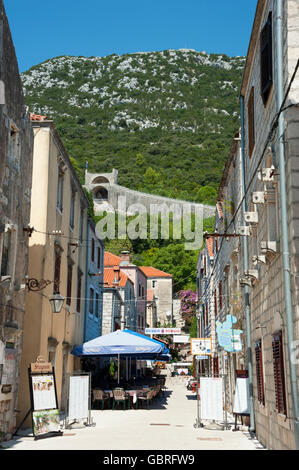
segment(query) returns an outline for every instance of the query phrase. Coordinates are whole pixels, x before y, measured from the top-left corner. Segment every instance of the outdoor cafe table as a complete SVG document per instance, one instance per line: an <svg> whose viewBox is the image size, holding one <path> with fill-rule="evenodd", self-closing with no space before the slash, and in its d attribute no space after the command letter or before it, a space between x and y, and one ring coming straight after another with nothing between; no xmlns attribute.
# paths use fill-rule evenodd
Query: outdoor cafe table
<svg viewBox="0 0 299 470"><path fill-rule="evenodd" d="M137 389L123 390L129 395L130 399L130 407L133 408L134 398L135 396L135 404L137 400L137 397L148 391L149 391L150 388L146 386L143 387L139 387L141 388ZM110 398L113 398L113 390L104 390L105 393L109 394Z"/></svg>

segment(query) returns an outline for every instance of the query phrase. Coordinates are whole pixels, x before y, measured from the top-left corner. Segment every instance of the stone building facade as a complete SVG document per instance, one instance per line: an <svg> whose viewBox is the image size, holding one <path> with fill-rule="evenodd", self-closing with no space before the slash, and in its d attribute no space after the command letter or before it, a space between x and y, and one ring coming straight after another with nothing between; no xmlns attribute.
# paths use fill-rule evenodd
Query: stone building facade
<svg viewBox="0 0 299 470"><path fill-rule="evenodd" d="M85 308L84 343L102 335L103 291L104 267L104 243L97 237L94 222L88 218L86 242L87 246L86 251L86 277L85 275L86 284L85 293L86 291ZM80 277L81 277L83 273L79 273Z"/></svg>
<svg viewBox="0 0 299 470"><path fill-rule="evenodd" d="M141 266L140 268L143 273L146 277L147 281L147 289L152 290L156 299L157 311L157 322L162 326L163 326L171 322L173 315L172 299L173 293L173 279L172 275L164 272L156 268L150 267Z"/></svg>
<svg viewBox="0 0 299 470"><path fill-rule="evenodd" d="M46 362L51 362L55 369L58 405L60 410L66 410L67 403L68 375L76 370L80 370L80 360L71 354L72 347L82 343L84 339L86 255L87 213L88 201L53 122L42 116L31 115L34 134L34 147L30 223L34 228L29 245L29 258L28 277L34 279L51 281L46 287L37 292L27 291L20 379L19 402L18 407L20 411L19 420L21 421L30 407L30 401L27 370L30 363L35 362L38 356L42 356ZM60 313L53 313L49 299L59 292L65 299ZM31 423L28 418L22 426L29 427Z"/></svg>
<svg viewBox="0 0 299 470"><path fill-rule="evenodd" d="M299 262L299 202L298 167L299 130L299 76L298 71L299 43L299 3L293 0L258 0L240 92L241 112L241 155L244 159L244 173L240 174L234 166L237 160L233 159L229 165L231 174L235 179L235 184L228 173L228 182L237 202L232 207L232 219L242 221L242 225L235 228L244 235L223 246L214 262L218 267L218 280L223 282L227 274L228 285L235 280L230 275L231 268L237 267L237 283L230 288L230 294L238 289L241 293L241 310L245 308L244 286L248 286L249 293L250 331L242 321L242 314L239 318L241 329L250 336L250 344L244 346L247 352L234 367L244 365L246 369L252 362L252 385L254 428L258 439L269 449L294 449L298 447L295 440L296 420L293 404L298 405L296 394L298 390L299 374L296 350L292 348L299 341ZM283 248L283 214L287 215L288 237L288 254ZM227 223L221 224L221 217L216 218L216 230L225 232ZM285 263L287 257L290 263L290 292L284 278L289 277ZM248 269L246 270L244 243L246 237L248 248ZM228 190L224 186L220 197L222 204L226 201ZM240 201L241 186L244 175L245 189L244 201ZM282 191L286 187L286 211L283 206ZM215 299L218 303L222 294L216 291ZM290 299L292 314L287 306L286 299ZM281 166L284 154L285 165ZM295 371L295 380L290 379ZM285 170L285 183L282 178Z"/></svg>
<svg viewBox="0 0 299 470"><path fill-rule="evenodd" d="M0 288L0 440L8 438L15 431L18 405L17 400L19 385L19 371L23 340L26 278L28 267L28 246L30 234L27 230L30 220L31 183L33 144L33 132L29 116L24 105L24 99L21 80L19 74L18 65L8 22L2 0L0 0L0 263L1 267Z"/></svg>

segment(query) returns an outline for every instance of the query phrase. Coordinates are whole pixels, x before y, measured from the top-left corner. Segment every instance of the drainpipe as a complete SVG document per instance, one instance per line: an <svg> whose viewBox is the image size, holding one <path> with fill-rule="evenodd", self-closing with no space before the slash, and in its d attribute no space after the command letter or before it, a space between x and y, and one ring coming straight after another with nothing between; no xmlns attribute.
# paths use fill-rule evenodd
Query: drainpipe
<svg viewBox="0 0 299 470"><path fill-rule="evenodd" d="M294 427L294 433L296 449L299 450L299 407L295 361L290 361L293 353L294 330L292 304L290 269L289 238L288 227L287 197L286 188L285 160L284 147L284 113L282 112L279 117L278 124L278 154L280 174L280 194L281 216L281 226L282 254L284 281L286 320L286 324L288 339L289 366L290 370L291 391ZM277 0L276 38L277 86L277 109L280 109L283 99L283 0Z"/></svg>
<svg viewBox="0 0 299 470"><path fill-rule="evenodd" d="M252 351L251 328L251 311L249 297L249 288L246 284L244 288L245 312L246 326L247 354L248 369L249 391L250 426L249 431L254 433L255 429L254 407L253 398L253 388L252 365ZM241 115L241 167L242 173L241 184L243 201L242 202L242 225L245 225L244 214L247 210L247 204L245 194L246 187L245 176L245 147L244 124L244 97L240 95ZM248 271L248 242L245 235L243 238L243 266L244 272Z"/></svg>

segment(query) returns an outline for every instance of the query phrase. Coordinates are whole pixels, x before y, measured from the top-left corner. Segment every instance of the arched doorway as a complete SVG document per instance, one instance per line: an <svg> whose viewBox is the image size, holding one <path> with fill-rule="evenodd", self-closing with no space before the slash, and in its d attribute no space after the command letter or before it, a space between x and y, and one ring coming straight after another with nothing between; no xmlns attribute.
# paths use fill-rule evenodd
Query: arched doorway
<svg viewBox="0 0 299 470"><path fill-rule="evenodd" d="M102 187L99 187L94 190L94 197L95 199L107 201L108 199L108 190L106 188Z"/></svg>

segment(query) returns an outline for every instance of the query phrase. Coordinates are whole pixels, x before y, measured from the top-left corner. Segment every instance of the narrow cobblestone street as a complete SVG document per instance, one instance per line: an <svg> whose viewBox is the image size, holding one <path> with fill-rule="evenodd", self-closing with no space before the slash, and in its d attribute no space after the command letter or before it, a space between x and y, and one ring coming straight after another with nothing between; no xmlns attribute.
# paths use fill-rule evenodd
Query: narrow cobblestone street
<svg viewBox="0 0 299 470"><path fill-rule="evenodd" d="M262 445L255 439L251 438L250 434L244 431L233 432L233 423L230 419L231 430L210 430L203 428L194 428L197 414L195 395L187 390L183 381L169 379L166 383L167 387L165 394L153 401L150 409L124 410L120 409L110 410L92 410L92 417L97 425L89 427L74 425L72 429L63 429L63 436L37 440L35 441L31 434L4 443L3 447L9 450L143 450L251 450L263 449Z"/></svg>

